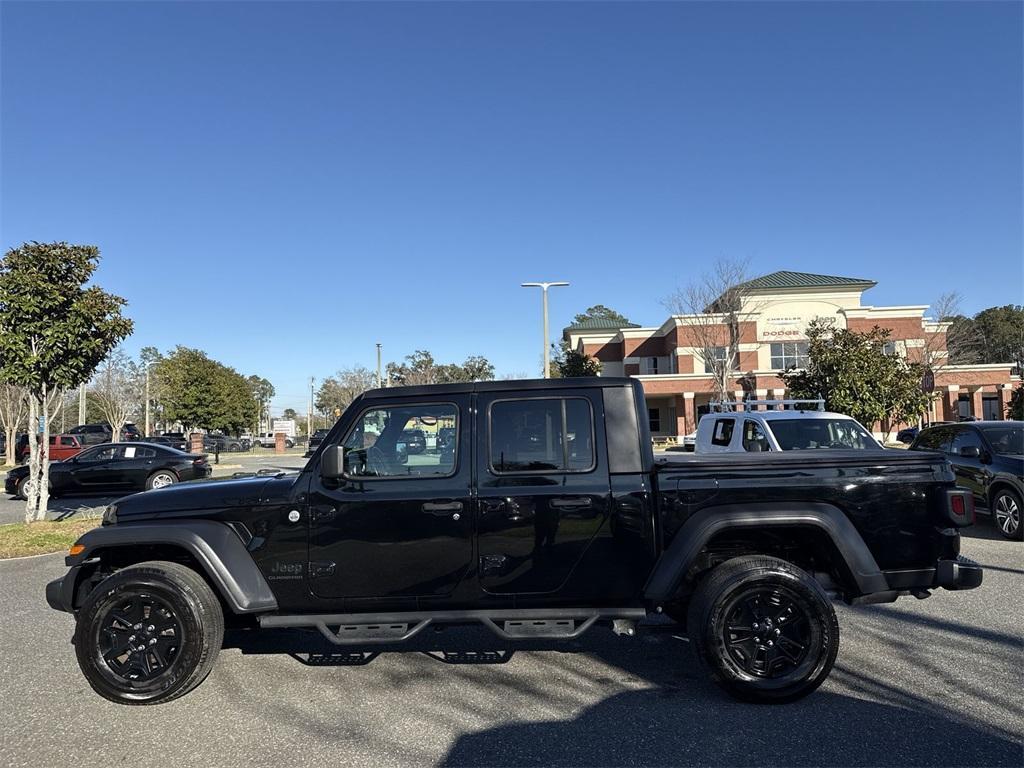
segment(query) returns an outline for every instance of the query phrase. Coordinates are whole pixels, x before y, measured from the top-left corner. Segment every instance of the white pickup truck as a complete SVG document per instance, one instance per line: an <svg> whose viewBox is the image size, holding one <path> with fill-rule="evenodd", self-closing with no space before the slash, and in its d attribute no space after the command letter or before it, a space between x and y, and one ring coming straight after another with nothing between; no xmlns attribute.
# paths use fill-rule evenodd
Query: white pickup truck
<svg viewBox="0 0 1024 768"><path fill-rule="evenodd" d="M738 411L726 410L730 405L712 404L712 411L701 418L694 440L694 452L701 453L786 451L829 448L834 449L859 449L882 450L883 446L857 421L847 415L823 411L824 403L819 401L759 401L759 405L791 407L791 410L761 410ZM801 410L809 405L817 405L817 410Z"/></svg>

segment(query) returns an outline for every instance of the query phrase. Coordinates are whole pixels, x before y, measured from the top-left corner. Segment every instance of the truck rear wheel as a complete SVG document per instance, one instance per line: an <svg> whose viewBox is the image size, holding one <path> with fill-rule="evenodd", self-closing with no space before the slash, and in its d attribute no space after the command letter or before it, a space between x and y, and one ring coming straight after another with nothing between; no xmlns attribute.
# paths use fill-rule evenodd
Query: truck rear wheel
<svg viewBox="0 0 1024 768"><path fill-rule="evenodd" d="M131 705L164 703L184 695L200 684L209 673L221 647L225 620L218 599L204 579L190 568L173 562L152 561L124 568L105 579L90 593L78 615L74 640L79 667L97 694L113 702Z"/></svg>
<svg viewBox="0 0 1024 768"><path fill-rule="evenodd" d="M713 679L731 695L745 701L775 703L792 701L811 693L828 677L836 658L839 645L839 627L831 602L817 581L804 571L788 562L769 556L748 556L730 560L716 567L699 583L688 609L687 630L701 664L707 667Z"/></svg>

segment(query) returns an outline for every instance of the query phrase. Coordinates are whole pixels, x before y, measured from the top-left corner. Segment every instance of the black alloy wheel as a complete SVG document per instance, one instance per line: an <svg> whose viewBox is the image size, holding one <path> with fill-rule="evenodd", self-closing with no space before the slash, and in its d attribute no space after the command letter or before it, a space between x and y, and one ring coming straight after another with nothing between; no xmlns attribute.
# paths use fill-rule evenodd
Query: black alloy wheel
<svg viewBox="0 0 1024 768"><path fill-rule="evenodd" d="M1002 488L995 493L991 507L996 525L1001 535L1008 539L1015 540L1024 540L1024 528L1021 524L1021 516L1024 509L1020 496L1008 488Z"/></svg>
<svg viewBox="0 0 1024 768"><path fill-rule="evenodd" d="M129 595L120 605L111 605L98 620L98 653L105 669L112 675L122 681L150 681L169 671L183 639L183 628L168 602L155 595L142 591Z"/></svg>
<svg viewBox="0 0 1024 768"><path fill-rule="evenodd" d="M90 592L77 616L74 644L80 668L94 690L108 700L123 704L138 705L161 703L180 697L199 685L210 672L222 644L224 620L220 602L206 581L196 572L181 564L161 561L151 561L124 568L105 579Z"/></svg>
<svg viewBox="0 0 1024 768"><path fill-rule="evenodd" d="M753 587L731 599L722 626L722 641L726 651L737 666L754 678L777 679L798 669L807 657L808 650L814 640L811 623L813 619L800 597L786 587Z"/></svg>
<svg viewBox="0 0 1024 768"><path fill-rule="evenodd" d="M831 602L821 586L812 576L793 564L774 557L757 555L735 558L717 566L698 583L687 612L687 629L700 663L707 668L713 679L731 695L744 701L781 703L795 700L812 692L827 678L837 657L839 643L839 627Z"/></svg>

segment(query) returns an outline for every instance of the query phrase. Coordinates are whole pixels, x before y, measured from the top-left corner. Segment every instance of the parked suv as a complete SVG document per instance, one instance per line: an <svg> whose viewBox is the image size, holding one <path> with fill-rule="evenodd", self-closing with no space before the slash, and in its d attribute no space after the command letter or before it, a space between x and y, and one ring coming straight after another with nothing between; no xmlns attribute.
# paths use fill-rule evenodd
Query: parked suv
<svg viewBox="0 0 1024 768"><path fill-rule="evenodd" d="M108 424L99 423L79 425L68 430L67 434L76 435L83 445L90 445L111 442L113 433L112 427ZM128 423L121 430L120 441L137 441L142 437L136 425Z"/></svg>
<svg viewBox="0 0 1024 768"><path fill-rule="evenodd" d="M1006 421L975 421L933 427L922 430L909 449L923 451L940 451L946 454L957 478L958 485L971 491L978 503L989 510L1000 533L1008 539L1024 540L1024 526L1021 521L1024 493L1024 422Z"/></svg>
<svg viewBox="0 0 1024 768"><path fill-rule="evenodd" d="M317 429L310 438L307 451L304 455L305 458L311 457L318 447L330 432L330 429Z"/></svg>

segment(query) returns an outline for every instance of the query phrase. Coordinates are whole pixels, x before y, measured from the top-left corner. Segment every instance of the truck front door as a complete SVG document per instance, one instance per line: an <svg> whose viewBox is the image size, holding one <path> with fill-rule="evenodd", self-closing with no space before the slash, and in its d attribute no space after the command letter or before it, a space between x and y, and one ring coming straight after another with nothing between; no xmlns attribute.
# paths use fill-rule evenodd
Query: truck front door
<svg viewBox="0 0 1024 768"><path fill-rule="evenodd" d="M470 569L472 561L471 426L469 395L442 395L437 401L405 398L365 405L342 438L345 449L345 477L338 481L325 480L314 470L309 497L309 582L314 595L325 598L375 599L441 597L451 594ZM454 430L455 439L440 449L409 452L402 435L410 430L433 432L443 428Z"/></svg>
<svg viewBox="0 0 1024 768"><path fill-rule="evenodd" d="M609 515L610 485L603 420L594 415L601 414L600 389L559 391L556 397L542 392L510 395L498 393L477 395L478 431L477 449L479 569L482 589L493 594L543 594L559 590L571 575Z"/></svg>

